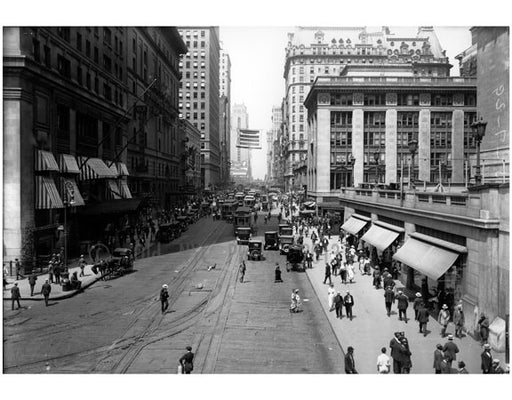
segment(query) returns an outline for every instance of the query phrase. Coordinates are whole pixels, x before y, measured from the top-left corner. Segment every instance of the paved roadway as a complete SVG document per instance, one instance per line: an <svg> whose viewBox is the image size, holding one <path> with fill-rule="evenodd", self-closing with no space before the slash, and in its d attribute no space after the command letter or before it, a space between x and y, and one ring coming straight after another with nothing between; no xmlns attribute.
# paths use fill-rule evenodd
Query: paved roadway
<svg viewBox="0 0 512 400"><path fill-rule="evenodd" d="M40 373L48 371L54 373L176 373L178 359L184 352L184 348L190 344L196 353L195 373L340 373L343 369L343 353L306 274L294 272L287 273L284 267L284 257L273 251L265 251L266 261L247 262L246 282L240 283L237 278L239 262L246 252L247 246L237 246L233 237L233 226L224 222L204 218L192 226L177 241L153 248L151 257L137 261L135 273L113 280L98 283L73 298L52 302L52 307L45 307L43 302L32 302L26 310L10 311L10 302L4 301L4 373ZM300 288L304 302L304 312L299 314L288 313L291 289ZM162 283L170 284L170 311L161 315L158 294ZM274 267L276 260L282 265L284 283L274 284ZM258 221L259 233L276 228L277 220L273 217L271 225L264 225L261 216ZM207 267L214 264L216 268L209 271Z"/></svg>

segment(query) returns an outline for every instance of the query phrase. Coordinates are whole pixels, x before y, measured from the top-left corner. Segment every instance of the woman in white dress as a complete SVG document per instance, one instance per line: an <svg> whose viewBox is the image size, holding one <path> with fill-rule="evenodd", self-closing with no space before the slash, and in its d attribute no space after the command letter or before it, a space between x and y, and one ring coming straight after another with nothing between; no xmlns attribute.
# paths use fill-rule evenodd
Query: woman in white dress
<svg viewBox="0 0 512 400"><path fill-rule="evenodd" d="M334 298L336 294L333 283L332 285L331 283L328 290L328 301L329 311L332 311L334 308Z"/></svg>

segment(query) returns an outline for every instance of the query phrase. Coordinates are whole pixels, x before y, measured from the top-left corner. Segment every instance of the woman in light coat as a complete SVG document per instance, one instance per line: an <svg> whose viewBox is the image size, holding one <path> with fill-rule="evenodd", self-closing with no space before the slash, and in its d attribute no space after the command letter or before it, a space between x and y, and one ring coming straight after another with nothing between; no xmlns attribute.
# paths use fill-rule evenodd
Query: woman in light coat
<svg viewBox="0 0 512 400"><path fill-rule="evenodd" d="M446 332L450 319L450 314L448 310L448 306L445 304L443 304L442 308L439 314L438 321L442 326L441 334L443 338L444 337L446 336Z"/></svg>

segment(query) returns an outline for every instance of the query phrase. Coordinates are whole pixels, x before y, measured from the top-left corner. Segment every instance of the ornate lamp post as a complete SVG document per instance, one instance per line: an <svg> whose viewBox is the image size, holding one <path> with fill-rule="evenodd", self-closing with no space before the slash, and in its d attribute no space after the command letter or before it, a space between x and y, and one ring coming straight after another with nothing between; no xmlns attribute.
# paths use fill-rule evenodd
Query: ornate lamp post
<svg viewBox="0 0 512 400"><path fill-rule="evenodd" d="M356 158L352 155L354 154L350 154L349 160L350 160L351 167L352 171L352 187L355 187L355 178L354 174Z"/></svg>
<svg viewBox="0 0 512 400"><path fill-rule="evenodd" d="M473 123L471 125L473 136L476 142L477 150L477 162L475 170L475 184L479 186L482 182L482 179L480 161L480 145L482 140L485 135L486 128L487 122L484 121L482 117L480 117L480 120Z"/></svg>
<svg viewBox="0 0 512 400"><path fill-rule="evenodd" d="M412 189L413 187L413 183L412 183L414 176L414 157L418 147L418 141L415 139L411 139L408 143L410 154L411 152L411 171L409 175L409 187L407 188Z"/></svg>
<svg viewBox="0 0 512 400"><path fill-rule="evenodd" d="M373 156L374 156L374 160L376 165L376 169L375 182L377 185L379 182L379 170L378 172L379 164L380 152L376 151L378 152L375 152Z"/></svg>
<svg viewBox="0 0 512 400"><path fill-rule="evenodd" d="M64 239L64 266L67 266L67 246L68 237L67 214L67 208L75 204L74 197L74 187L69 181L65 181L64 185L66 190L65 194L66 193L64 201Z"/></svg>

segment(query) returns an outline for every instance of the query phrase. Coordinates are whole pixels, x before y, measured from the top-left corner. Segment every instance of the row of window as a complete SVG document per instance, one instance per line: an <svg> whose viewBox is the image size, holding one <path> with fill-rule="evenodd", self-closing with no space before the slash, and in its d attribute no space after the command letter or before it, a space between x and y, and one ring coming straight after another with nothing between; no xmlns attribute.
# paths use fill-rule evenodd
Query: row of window
<svg viewBox="0 0 512 400"><path fill-rule="evenodd" d="M440 162L443 166L452 162L452 158L451 152L449 150L442 152L430 152L430 162L431 168L437 168ZM339 164L346 165L350 164L350 157L352 153L349 151L341 152L333 151L330 155L330 164L334 166ZM375 161L375 151L372 153L364 153L363 157L364 157L363 163L366 167L373 168L378 164ZM400 158L407 159L406 163L410 162L410 153L405 151L401 153L403 157L398 157L397 164L399 167L401 163ZM379 150L378 165L385 165L385 153ZM419 165L417 159L415 159L415 165Z"/></svg>
<svg viewBox="0 0 512 400"><path fill-rule="evenodd" d="M396 93L397 106L420 106L420 94L414 93ZM386 93L377 93L375 94L364 94L364 106L386 106ZM432 106L452 106L454 103L454 94L432 94L430 101ZM339 94L331 95L331 105L340 106L353 106L353 94ZM476 94L463 93L461 100L465 106L476 106Z"/></svg>
<svg viewBox="0 0 512 400"><path fill-rule="evenodd" d="M205 69L206 67L206 62L202 61L203 62L192 61L194 62L188 61L184 61L186 62L181 61L179 62L179 66L180 70L182 70L184 65L186 69L194 68L196 69L200 67L201 69Z"/></svg>

